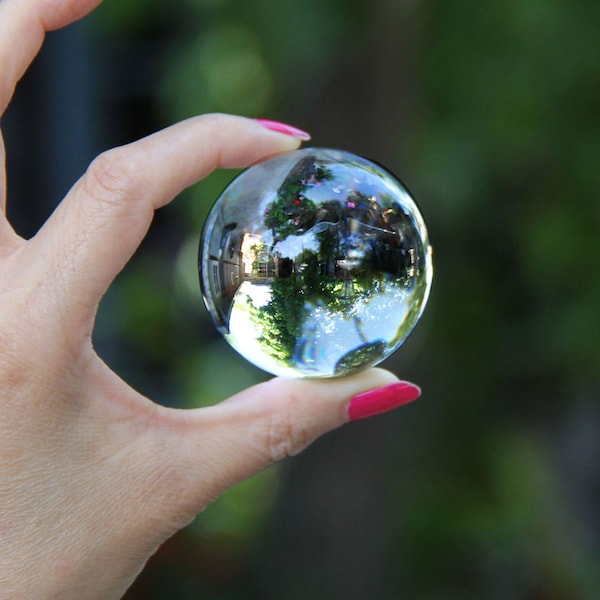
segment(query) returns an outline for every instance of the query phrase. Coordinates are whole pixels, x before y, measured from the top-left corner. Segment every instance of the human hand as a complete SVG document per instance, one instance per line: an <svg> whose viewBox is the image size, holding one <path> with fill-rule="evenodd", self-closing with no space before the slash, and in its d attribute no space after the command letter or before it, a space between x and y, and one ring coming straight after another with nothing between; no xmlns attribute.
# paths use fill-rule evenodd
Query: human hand
<svg viewBox="0 0 600 600"><path fill-rule="evenodd" d="M160 407L133 390L101 361L92 346L92 330L98 303L109 285L136 249L148 229L154 211L215 168L244 166L299 146L301 134L272 123L222 115L206 115L183 122L130 145L106 152L95 160L35 237L27 241L16 235L5 218L6 177L0 177L0 509L0 597L14 599L120 598L158 546L192 519L226 488L268 465L302 449L320 435L350 420L382 412L416 398L420 390L377 368L346 379L323 382L274 379L247 390L214 407L185 411ZM16 83L42 44L45 31L63 26L89 12L100 0L0 0L0 114L6 109ZM0 143L0 160L4 163L4 146Z"/></svg>

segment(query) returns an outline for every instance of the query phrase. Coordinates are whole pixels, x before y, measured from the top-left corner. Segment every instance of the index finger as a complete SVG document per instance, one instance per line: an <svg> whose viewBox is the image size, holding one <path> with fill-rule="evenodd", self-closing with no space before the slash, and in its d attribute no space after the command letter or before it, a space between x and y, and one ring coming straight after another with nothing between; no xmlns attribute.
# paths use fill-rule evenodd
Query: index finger
<svg viewBox="0 0 600 600"><path fill-rule="evenodd" d="M105 152L93 162L87 172L75 185L47 222L28 245L33 269L39 269L36 279L53 288L48 295L59 303L58 312L71 320L87 322L93 317L99 301L106 289L134 252L147 232L155 210L171 201L180 191L196 182L217 168L245 167L269 156L297 148L301 141L291 128L287 135L273 131L256 120L229 115L213 114L192 118L125 146Z"/></svg>

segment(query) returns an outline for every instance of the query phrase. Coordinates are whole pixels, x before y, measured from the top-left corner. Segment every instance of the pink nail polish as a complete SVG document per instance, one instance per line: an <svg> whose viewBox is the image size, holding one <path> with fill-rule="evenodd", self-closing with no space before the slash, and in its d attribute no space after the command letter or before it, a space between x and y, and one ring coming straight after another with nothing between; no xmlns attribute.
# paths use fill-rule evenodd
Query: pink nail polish
<svg viewBox="0 0 600 600"><path fill-rule="evenodd" d="M392 410L400 406L408 403L418 398L421 394L421 389L417 386L408 382L398 382L387 386L368 391L360 394L352 398L348 406L348 412L349 420L353 421L370 417Z"/></svg>
<svg viewBox="0 0 600 600"><path fill-rule="evenodd" d="M296 127L277 121L259 118L255 120L266 128L276 132L285 134L299 139L307 142L311 138L310 134Z"/></svg>

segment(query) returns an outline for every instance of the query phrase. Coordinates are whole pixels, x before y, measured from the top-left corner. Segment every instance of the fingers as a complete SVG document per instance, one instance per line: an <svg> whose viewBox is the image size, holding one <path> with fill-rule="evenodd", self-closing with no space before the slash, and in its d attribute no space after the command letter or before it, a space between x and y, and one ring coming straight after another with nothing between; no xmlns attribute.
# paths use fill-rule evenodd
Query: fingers
<svg viewBox="0 0 600 600"><path fill-rule="evenodd" d="M108 151L96 159L31 243L32 257L48 257L40 269L39 276L53 286L62 285L64 289L52 294L63 300L65 313L73 317L73 310L83 310L86 319L92 315L102 294L136 249L146 233L156 209L167 203L184 188L194 183L218 167L243 167L271 155L295 148L300 144L296 137L274 132L252 119L225 115L206 115L183 122L129 145Z"/></svg>
<svg viewBox="0 0 600 600"><path fill-rule="evenodd" d="M35 13L28 9L29 2L20 2L16 0L0 0L0 119L4 113L12 96L17 82L21 77L41 46L44 33L43 28ZM6 245L15 241L16 237L5 216L6 210L6 192L5 149L3 139L0 134L0 252L3 253Z"/></svg>
<svg viewBox="0 0 600 600"><path fill-rule="evenodd" d="M11 98L16 85L41 47L44 37L44 29L38 12L31 9L32 2L20 2L16 0L1 0L0 5L0 114L3 114Z"/></svg>
<svg viewBox="0 0 600 600"><path fill-rule="evenodd" d="M32 11L37 12L46 30L48 31L60 28L70 24L82 18L90 12L100 4L103 0L30 0L26 2L19 0L23 3L29 4Z"/></svg>
<svg viewBox="0 0 600 600"><path fill-rule="evenodd" d="M0 117L3 115L12 97L16 85L38 52L44 40L45 31L62 27L82 17L99 4L101 0L0 0ZM5 152L3 140L0 134L0 253L18 243L19 239L6 219L6 193Z"/></svg>
<svg viewBox="0 0 600 600"><path fill-rule="evenodd" d="M383 369L372 369L351 377L324 381L275 379L251 388L216 406L175 416L186 420L185 431L177 433L177 445L175 451L181 456L183 468L189 479L190 493L195 490L197 495L192 497L196 504L193 508L197 510L225 489L263 468L288 456L297 454L317 438L349 421L387 411L415 399L421 393L418 387L406 382L399 382L395 376ZM212 497L205 497L207 491Z"/></svg>
<svg viewBox="0 0 600 600"><path fill-rule="evenodd" d="M0 116L4 111L12 96L16 84L40 49L46 31L64 26L82 17L99 4L101 0L0 0Z"/></svg>

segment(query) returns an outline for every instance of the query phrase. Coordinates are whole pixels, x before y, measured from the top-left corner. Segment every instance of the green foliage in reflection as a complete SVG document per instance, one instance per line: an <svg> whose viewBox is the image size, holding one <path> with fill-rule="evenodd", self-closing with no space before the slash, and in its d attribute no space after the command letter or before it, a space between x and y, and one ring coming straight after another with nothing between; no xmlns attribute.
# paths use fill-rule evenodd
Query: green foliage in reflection
<svg viewBox="0 0 600 600"><path fill-rule="evenodd" d="M271 356L285 364L291 357L297 340L301 333L306 311L303 297L296 288L296 283L294 277L282 278L277 277L271 287L271 297L267 305L257 308L248 299L251 316L259 326L262 334L259 341Z"/></svg>
<svg viewBox="0 0 600 600"><path fill-rule="evenodd" d="M263 222L266 227L272 230L275 242L285 240L289 235L303 233L316 223L317 208L314 202L305 195L308 188L322 183L332 178L331 170L324 166L315 162L310 156L298 163L285 179L277 192L277 199L266 209Z"/></svg>
<svg viewBox="0 0 600 600"><path fill-rule="evenodd" d="M399 291L411 282L408 266L398 255L399 236L383 213L383 209L393 205L389 197L383 198L383 203L376 203L359 191L351 191L344 200L334 199L315 204L310 198L310 189L327 181L339 183L331 169L308 156L293 167L278 190L276 199L265 209L263 224L273 232L273 249L261 247L271 275L268 280L271 296L267 304L256 308L248 297L247 308L261 335L258 341L267 353L284 365L302 351L303 345L315 343L306 337L306 330L315 327L311 323L315 310L325 311L329 317L350 318L351 314L362 311L377 290L381 295L395 287ZM314 227L314 240L306 240L308 247L292 259L281 257L276 245L292 236L306 236ZM365 348L359 349L339 367L339 374L350 372L353 366L371 363L384 353L385 345L370 357ZM413 229L407 227L406 215L402 214L394 225L403 231L406 249L415 243Z"/></svg>

